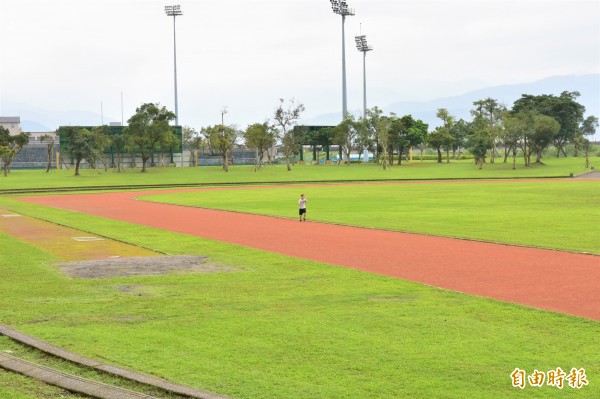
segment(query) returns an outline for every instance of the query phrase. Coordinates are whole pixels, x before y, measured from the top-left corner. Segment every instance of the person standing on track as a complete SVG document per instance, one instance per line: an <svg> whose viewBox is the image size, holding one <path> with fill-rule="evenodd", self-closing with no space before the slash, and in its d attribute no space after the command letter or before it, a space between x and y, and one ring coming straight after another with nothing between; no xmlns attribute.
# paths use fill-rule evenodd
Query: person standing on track
<svg viewBox="0 0 600 399"><path fill-rule="evenodd" d="M299 210L299 221L306 221L306 211L307 213L306 207L307 199L306 199L304 194L301 194L300 198L298 202Z"/></svg>

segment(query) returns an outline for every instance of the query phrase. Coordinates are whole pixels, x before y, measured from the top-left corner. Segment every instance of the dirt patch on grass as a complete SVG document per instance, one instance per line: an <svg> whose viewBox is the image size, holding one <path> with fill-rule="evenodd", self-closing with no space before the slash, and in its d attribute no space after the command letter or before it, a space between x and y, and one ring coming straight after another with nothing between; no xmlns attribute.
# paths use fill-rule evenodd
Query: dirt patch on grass
<svg viewBox="0 0 600 399"><path fill-rule="evenodd" d="M65 262L57 264L61 271L75 279L96 279L131 276L151 276L173 274L230 272L238 270L231 267L221 266L210 263L206 257L189 255L181 256L167 256L151 250L97 236L81 231L23 215L16 214L0 208L0 232L4 232L16 238L39 248L46 252L56 256ZM121 291L137 295L148 295L135 286L122 286Z"/></svg>
<svg viewBox="0 0 600 399"><path fill-rule="evenodd" d="M100 237L83 231L67 227L0 209L0 231L12 236L19 240L34 246L65 261L79 261L97 259L108 259L115 256L126 257L153 257L162 256L163 254L133 245Z"/></svg>
<svg viewBox="0 0 600 399"><path fill-rule="evenodd" d="M197 256L187 256L140 257L128 257L99 260L68 262L59 264L59 268L70 277L78 279L95 279L130 276L146 276L172 274L232 272L238 270L231 267L215 265L208 262L207 257Z"/></svg>

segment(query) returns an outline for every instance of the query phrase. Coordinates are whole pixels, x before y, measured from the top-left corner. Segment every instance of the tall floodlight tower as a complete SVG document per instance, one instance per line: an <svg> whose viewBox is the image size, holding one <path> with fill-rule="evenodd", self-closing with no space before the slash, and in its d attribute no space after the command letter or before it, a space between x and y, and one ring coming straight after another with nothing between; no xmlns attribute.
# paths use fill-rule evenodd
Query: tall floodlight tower
<svg viewBox="0 0 600 399"><path fill-rule="evenodd" d="M366 35L361 35L359 36L355 36L355 40L358 51L363 52L363 117L367 118L366 117L367 104L366 97L366 53L373 50L373 47L367 44Z"/></svg>
<svg viewBox="0 0 600 399"><path fill-rule="evenodd" d="M336 14L341 15L342 19L342 73L343 115L343 119L345 119L347 114L347 102L346 79L345 49L345 20L346 16L351 16L355 15L354 10L349 8L347 2L344 0L330 0L333 11Z"/></svg>
<svg viewBox="0 0 600 399"><path fill-rule="evenodd" d="M177 76L176 37L176 17L183 15L180 5L174 5L170 6L165 6L165 11L167 16L173 16L173 26L174 48L174 92L175 106L176 126L179 126L178 115L178 104L177 81ZM184 152L183 143L183 136L182 134L181 151L181 165L183 168L183 150Z"/></svg>

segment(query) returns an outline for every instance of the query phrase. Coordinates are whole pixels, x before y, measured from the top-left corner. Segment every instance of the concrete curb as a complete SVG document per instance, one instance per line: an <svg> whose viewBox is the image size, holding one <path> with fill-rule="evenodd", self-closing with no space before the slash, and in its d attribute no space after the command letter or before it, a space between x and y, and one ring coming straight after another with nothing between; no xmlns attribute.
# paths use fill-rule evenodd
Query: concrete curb
<svg viewBox="0 0 600 399"><path fill-rule="evenodd" d="M87 379L72 375L53 369L2 353L0 353L0 367L10 371L18 373L70 391L86 395L94 398L103 399L158 399L152 396L103 383Z"/></svg>
<svg viewBox="0 0 600 399"><path fill-rule="evenodd" d="M590 170L574 176L574 178L578 179L595 178L600 178L600 171L592 170ZM588 177L588 176L592 176L593 177Z"/></svg>
<svg viewBox="0 0 600 399"><path fill-rule="evenodd" d="M103 363L77 354L52 345L4 325L0 324L0 334L4 335L18 342L29 346L59 358L100 371L161 389L165 391L185 396L196 399L229 399L231 398L199 390L194 388L174 383L164 379L144 374L116 366Z"/></svg>

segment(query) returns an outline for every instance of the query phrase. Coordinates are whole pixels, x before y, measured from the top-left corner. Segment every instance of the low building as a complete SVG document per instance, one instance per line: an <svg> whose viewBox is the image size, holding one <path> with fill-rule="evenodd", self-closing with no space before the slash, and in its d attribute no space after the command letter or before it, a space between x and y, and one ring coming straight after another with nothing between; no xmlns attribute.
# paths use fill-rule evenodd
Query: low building
<svg viewBox="0 0 600 399"><path fill-rule="evenodd" d="M22 133L21 125L20 121L20 117L16 116L14 117L0 117L0 126L1 126L9 130L10 134L14 136L19 134Z"/></svg>
<svg viewBox="0 0 600 399"><path fill-rule="evenodd" d="M58 141L58 136L55 131L50 131L48 132L29 132L29 142L32 143L44 143L48 141L54 141L56 144Z"/></svg>

